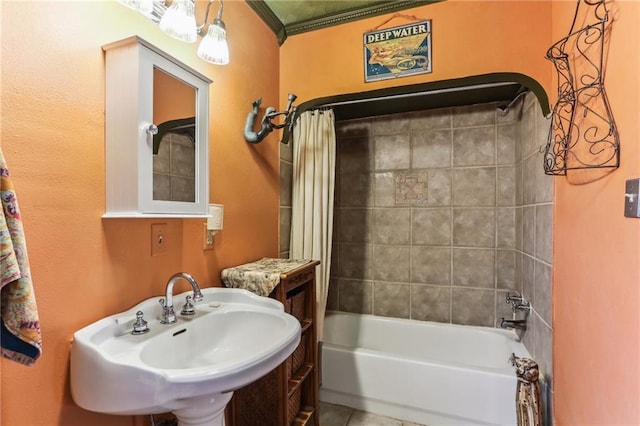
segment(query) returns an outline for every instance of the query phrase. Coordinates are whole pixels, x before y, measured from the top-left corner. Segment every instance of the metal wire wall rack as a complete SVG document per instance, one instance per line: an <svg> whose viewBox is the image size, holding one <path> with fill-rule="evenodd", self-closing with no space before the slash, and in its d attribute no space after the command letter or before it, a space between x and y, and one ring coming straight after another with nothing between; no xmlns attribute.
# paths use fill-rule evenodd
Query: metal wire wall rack
<svg viewBox="0 0 640 426"><path fill-rule="evenodd" d="M604 88L603 73L607 23L609 19L609 13L604 0L578 0L575 13L569 34L551 46L546 53L546 58L553 62L557 72L558 82L558 99L552 111L552 121L544 156L544 170L547 175L567 175L568 170L603 168L619 168L620 141L610 105ZM576 25L585 24L582 28L576 30ZM579 17L583 23L578 24Z"/></svg>

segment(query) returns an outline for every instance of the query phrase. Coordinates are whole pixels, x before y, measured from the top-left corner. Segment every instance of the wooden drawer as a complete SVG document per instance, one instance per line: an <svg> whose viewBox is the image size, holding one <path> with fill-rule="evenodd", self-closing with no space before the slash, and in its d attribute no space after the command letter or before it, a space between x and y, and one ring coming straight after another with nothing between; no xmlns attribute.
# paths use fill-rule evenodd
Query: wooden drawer
<svg viewBox="0 0 640 426"><path fill-rule="evenodd" d="M313 379L313 367L305 363L305 367L301 368L301 372L306 373L303 380L297 383L297 385L290 390L288 404L288 425L292 425L301 426L314 424L314 417L317 416L317 402L315 399L315 394L313 388L315 382Z"/></svg>

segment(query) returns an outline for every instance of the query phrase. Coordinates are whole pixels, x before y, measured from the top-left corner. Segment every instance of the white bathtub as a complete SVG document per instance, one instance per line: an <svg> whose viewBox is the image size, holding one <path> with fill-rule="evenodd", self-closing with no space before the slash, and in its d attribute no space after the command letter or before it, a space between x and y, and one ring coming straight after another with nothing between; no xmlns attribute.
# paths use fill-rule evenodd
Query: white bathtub
<svg viewBox="0 0 640 426"><path fill-rule="evenodd" d="M321 401L343 405L370 412L431 426L448 425L464 426L471 425L516 425L515 395L516 387L515 373L509 361L510 354L531 357L523 345L517 341L515 332L491 328L463 326L334 312L326 314L321 360L322 364Z"/></svg>

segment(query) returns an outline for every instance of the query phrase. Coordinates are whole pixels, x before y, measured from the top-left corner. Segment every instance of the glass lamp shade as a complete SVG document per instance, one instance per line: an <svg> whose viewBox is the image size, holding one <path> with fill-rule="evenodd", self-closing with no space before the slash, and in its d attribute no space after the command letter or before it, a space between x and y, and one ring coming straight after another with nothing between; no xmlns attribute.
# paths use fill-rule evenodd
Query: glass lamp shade
<svg viewBox="0 0 640 426"><path fill-rule="evenodd" d="M146 16L149 16L153 10L153 0L116 0L120 3L132 9L137 11Z"/></svg>
<svg viewBox="0 0 640 426"><path fill-rule="evenodd" d="M209 26L207 33L201 42L198 49L197 54L202 60L219 65L225 65L229 63L229 50L226 38L226 31L223 22L217 19Z"/></svg>
<svg viewBox="0 0 640 426"><path fill-rule="evenodd" d="M132 9L137 10L137 1L135 0L116 0L120 3Z"/></svg>
<svg viewBox="0 0 640 426"><path fill-rule="evenodd" d="M160 21L159 26L161 30L170 36L185 42L194 43L197 39L197 26L195 17L193 0L175 0L165 12Z"/></svg>

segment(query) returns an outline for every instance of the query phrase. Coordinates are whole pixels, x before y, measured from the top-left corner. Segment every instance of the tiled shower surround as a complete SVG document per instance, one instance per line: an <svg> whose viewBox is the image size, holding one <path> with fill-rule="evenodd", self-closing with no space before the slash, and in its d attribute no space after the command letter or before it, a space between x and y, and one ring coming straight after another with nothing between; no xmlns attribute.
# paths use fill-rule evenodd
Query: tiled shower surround
<svg viewBox="0 0 640 426"><path fill-rule="evenodd" d="M523 341L546 375L551 376L551 283L553 179L543 174L541 149L546 141L549 123L542 115L535 96L529 94L504 113L494 103L375 117L336 123L337 149L333 250L328 309L410 319L483 326L499 326L502 317L511 318L512 314L504 299L508 291L521 291L533 306ZM281 255L287 256L290 215L291 147L283 145L281 167Z"/></svg>

